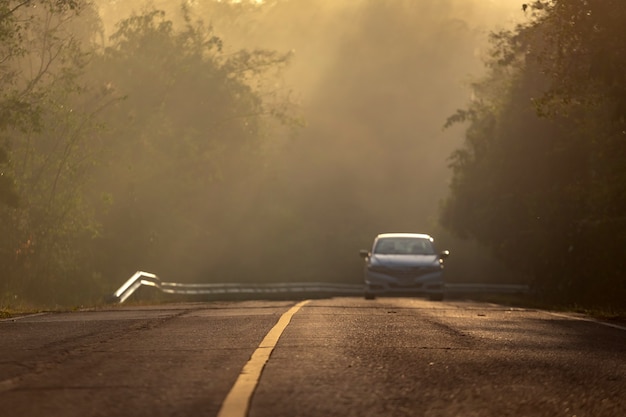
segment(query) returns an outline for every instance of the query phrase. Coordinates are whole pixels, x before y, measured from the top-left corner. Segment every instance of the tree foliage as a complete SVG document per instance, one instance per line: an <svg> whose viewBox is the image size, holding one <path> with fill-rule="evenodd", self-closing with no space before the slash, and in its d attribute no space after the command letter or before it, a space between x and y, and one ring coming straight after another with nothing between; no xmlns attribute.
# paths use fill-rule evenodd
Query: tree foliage
<svg viewBox="0 0 626 417"><path fill-rule="evenodd" d="M2 53L0 112L0 137L4 148L3 173L6 178L0 214L2 233L0 244L0 261L2 265L2 293L30 293L33 299L58 299L57 289L79 283L77 270L83 256L76 241L93 232L94 224L84 200L87 172L93 162L92 154L97 151L97 123L95 116L104 99L89 89L81 78L89 57L88 50L98 30L98 16L88 2L70 1L25 1L4 3L2 8L1 35L4 40Z"/></svg>
<svg viewBox="0 0 626 417"><path fill-rule="evenodd" d="M492 55L487 64L490 71L488 77L474 85L476 99L449 119L448 124L463 122L468 124L464 146L451 155L450 163L453 173L450 197L445 201L442 212L442 223L460 235L472 237L487 245L510 265L533 276L536 287L542 293L559 299L586 303L622 305L626 291L623 278L626 267L621 252L626 239L626 167L623 162L626 150L626 128L624 108L626 87L626 52L623 39L626 16L620 1L569 1L533 2L527 10L529 21L510 32L499 32L492 36Z"/></svg>
<svg viewBox="0 0 626 417"><path fill-rule="evenodd" d="M36 5L52 8L52 4L45 2L17 1L2 1L0 5L0 132L13 128L18 128L36 122L37 114L28 96L29 91L18 83L20 72L15 62L27 53L27 46L24 38L28 32L29 26L33 24L34 16L28 17L27 10ZM18 198L13 179L9 175L8 169L4 167L0 173L0 205L17 206ZM0 143L0 167L6 166L9 161L9 157L5 148L7 143ZM60 1L57 6L59 10L66 7L75 7L75 3L69 4Z"/></svg>
<svg viewBox="0 0 626 417"><path fill-rule="evenodd" d="M288 62L291 55L268 50L241 50L223 53L224 41L200 20L193 20L190 13L184 8L182 23L177 25L161 10L149 9L121 21L111 39L111 44L93 66L104 84L127 97L105 114L109 126L108 143L112 158L100 180L100 187L113 195L112 207L104 220L105 233L99 243L104 262L103 269L111 276L127 276L139 267L181 280L199 280L208 266L220 260L211 259L211 246L220 243L216 238L216 226L237 228L237 203L231 199L239 184L246 183L263 168L262 144L272 121L290 122L288 99L274 90L265 89L267 79L275 79Z"/></svg>
<svg viewBox="0 0 626 417"><path fill-rule="evenodd" d="M193 21L185 9L180 29L159 10L149 9L121 21L107 48L96 42L103 38L98 13L89 2L73 1L2 3L0 27L2 61L0 71L0 134L3 146L0 150L0 265L0 297L26 296L32 301L50 303L88 302L107 293L110 278L115 286L123 276L141 267L158 271L181 270L189 259L184 249L176 250L176 239L182 236L194 242L202 241L207 233L199 226L215 220L208 218L217 183L241 181L263 165L259 158L261 141L271 120L289 121L289 104L265 82L276 75L287 62L290 55L265 50L222 53L222 40L200 21Z"/></svg>

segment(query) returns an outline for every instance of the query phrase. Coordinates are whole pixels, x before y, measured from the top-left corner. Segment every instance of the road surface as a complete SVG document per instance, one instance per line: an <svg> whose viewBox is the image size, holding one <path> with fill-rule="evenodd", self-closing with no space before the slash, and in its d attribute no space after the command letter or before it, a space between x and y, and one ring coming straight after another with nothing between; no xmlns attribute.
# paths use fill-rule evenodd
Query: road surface
<svg viewBox="0 0 626 417"><path fill-rule="evenodd" d="M379 298L373 301L347 297L303 301L248 301L116 307L102 310L42 314L0 321L0 416L221 416L279 417L284 416L511 416L626 417L626 327L611 326L574 316L462 301L440 302L406 298Z"/></svg>

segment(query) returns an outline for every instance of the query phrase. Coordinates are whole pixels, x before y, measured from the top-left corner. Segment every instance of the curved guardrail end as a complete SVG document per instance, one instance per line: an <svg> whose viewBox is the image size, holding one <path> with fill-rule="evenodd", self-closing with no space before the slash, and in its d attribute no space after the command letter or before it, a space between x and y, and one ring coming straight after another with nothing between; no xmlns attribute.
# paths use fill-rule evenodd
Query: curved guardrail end
<svg viewBox="0 0 626 417"><path fill-rule="evenodd" d="M160 288L161 284L160 279L154 274L142 271L137 271L134 275L129 278L119 289L109 297L119 303L122 303L138 289L142 285L152 285Z"/></svg>

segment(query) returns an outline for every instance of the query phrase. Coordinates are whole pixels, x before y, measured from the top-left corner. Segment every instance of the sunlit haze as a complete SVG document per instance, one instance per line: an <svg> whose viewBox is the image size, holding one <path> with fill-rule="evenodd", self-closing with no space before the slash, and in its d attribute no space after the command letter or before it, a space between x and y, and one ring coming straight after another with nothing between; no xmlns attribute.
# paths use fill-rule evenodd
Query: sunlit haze
<svg viewBox="0 0 626 417"><path fill-rule="evenodd" d="M283 74L280 89L289 90L305 126L296 133L275 133L266 139L267 171L246 183L222 190L217 186L209 201L228 201L226 208L212 203L197 209L197 227L207 229L207 236L219 236L219 243L209 240L200 242L179 236L168 244L172 264L145 266L190 280L224 270L225 265L231 265L228 279L253 279L252 272L263 266L275 271L277 279L320 279L312 266L328 261L330 279L340 279L355 268L359 259L351 259L356 249L378 232L399 231L438 233L437 210L440 199L446 195L449 173L446 158L462 142L460 129L443 130L446 118L468 101L471 93L466 85L483 70L482 60L488 33L523 17L518 1L451 0L393 1L348 1L320 0L267 2L251 9L227 8L211 2L188 2L193 16L213 25L215 35L223 39L225 51L260 48L292 53L291 62ZM143 7L142 2L103 2L99 2L107 33L112 33L116 21ZM149 3L166 10L171 20L178 21L179 2L156 1ZM290 260L277 265L275 258ZM228 164L242 163L232 159Z"/></svg>

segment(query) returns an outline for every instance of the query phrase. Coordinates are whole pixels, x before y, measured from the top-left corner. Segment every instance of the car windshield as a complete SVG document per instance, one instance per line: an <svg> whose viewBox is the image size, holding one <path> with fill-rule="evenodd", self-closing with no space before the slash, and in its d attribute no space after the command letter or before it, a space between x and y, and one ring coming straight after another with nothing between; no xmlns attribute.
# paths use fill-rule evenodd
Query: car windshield
<svg viewBox="0 0 626 417"><path fill-rule="evenodd" d="M428 239L420 238L396 237L392 237L388 238L382 238L378 239L372 253L379 254L409 255L412 254L433 254L435 253L432 242Z"/></svg>

